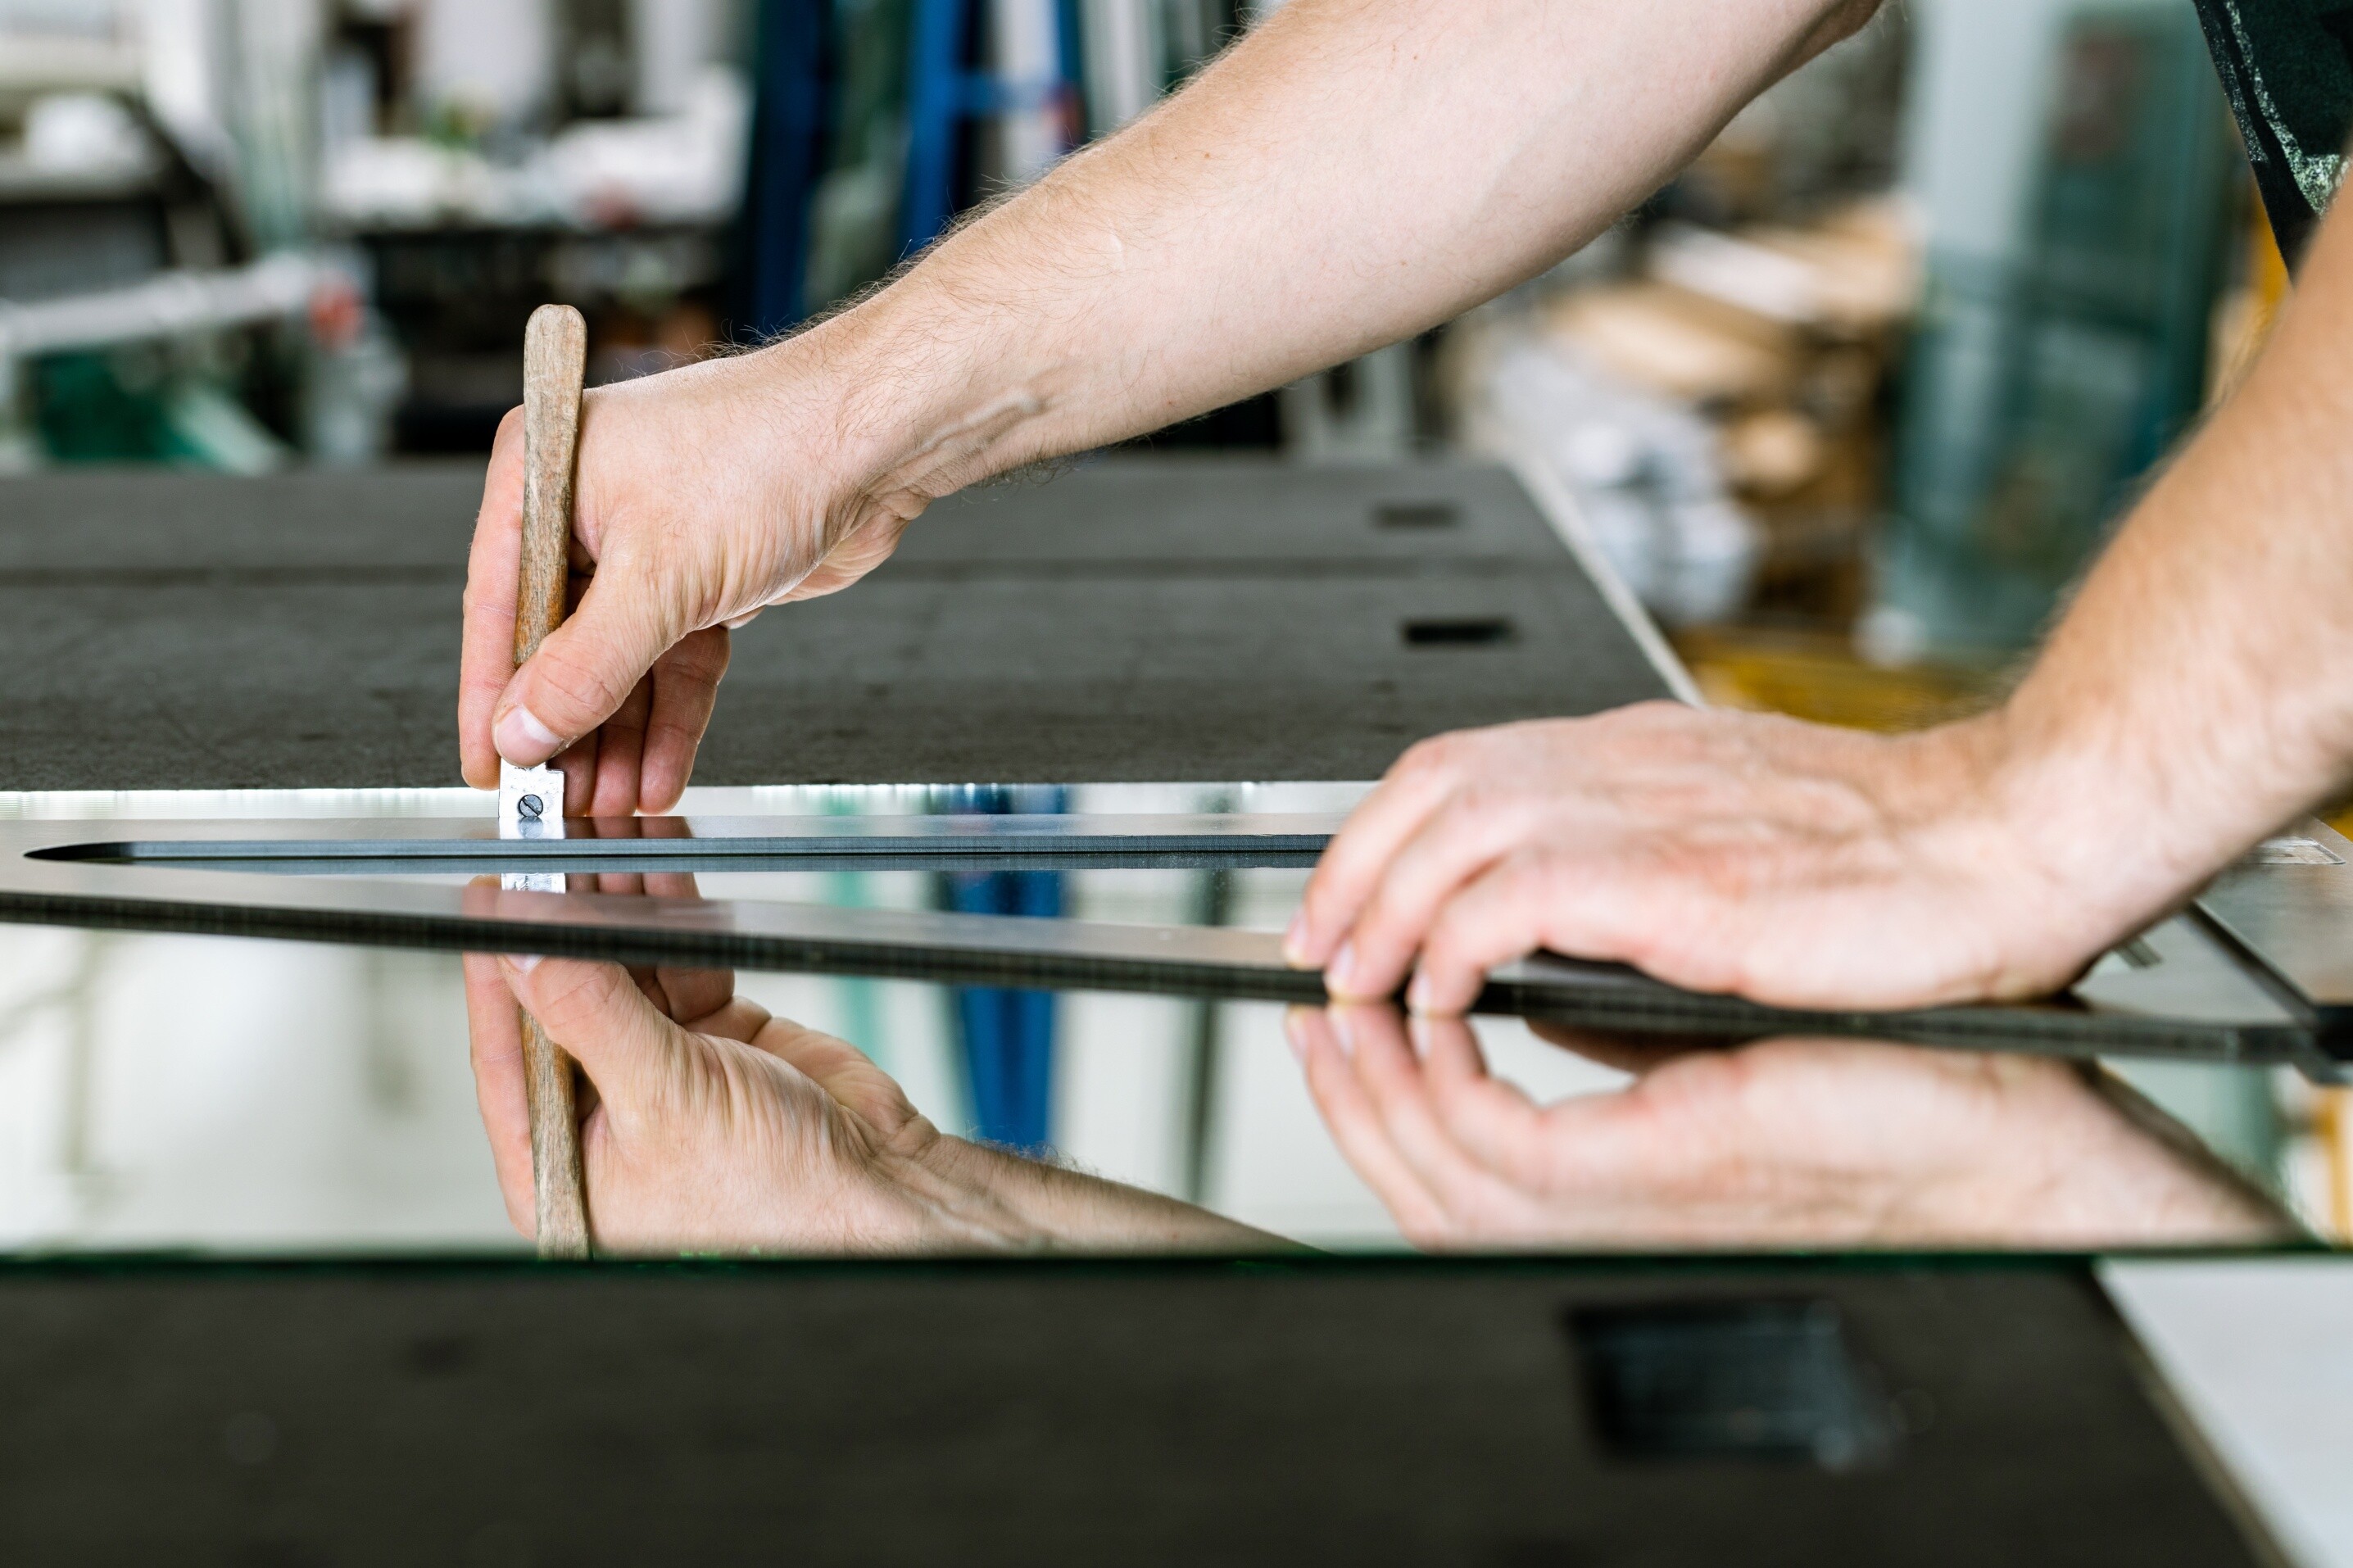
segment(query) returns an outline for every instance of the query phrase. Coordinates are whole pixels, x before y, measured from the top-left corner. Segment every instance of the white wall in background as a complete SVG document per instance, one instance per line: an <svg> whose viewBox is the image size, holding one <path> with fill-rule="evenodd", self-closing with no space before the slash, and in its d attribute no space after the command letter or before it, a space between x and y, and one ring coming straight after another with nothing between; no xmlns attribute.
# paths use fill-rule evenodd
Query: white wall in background
<svg viewBox="0 0 2353 1568"><path fill-rule="evenodd" d="M242 209L256 240L263 249L301 244L310 233L311 208L317 190L320 125L316 81L325 31L324 0L231 0L229 14L230 128L237 149Z"/></svg>
<svg viewBox="0 0 2353 1568"><path fill-rule="evenodd" d="M633 110L639 115L670 115L687 111L702 70L723 57L725 17L718 0L631 0L628 15L637 74Z"/></svg>
<svg viewBox="0 0 2353 1568"><path fill-rule="evenodd" d="M1082 0L1081 16L1091 129L1097 135L1108 134L1141 114L1157 100L1166 73L1155 0Z"/></svg>
<svg viewBox="0 0 2353 1568"><path fill-rule="evenodd" d="M1915 0L1913 51L1903 182L1920 205L1931 247L1982 257L2005 257L2018 246L2042 144L2061 25L2077 0Z"/></svg>
<svg viewBox="0 0 2353 1568"><path fill-rule="evenodd" d="M1001 167L997 172L1003 180L1018 185L1036 179L1064 153L1060 109L1044 96L1060 79L1060 0L992 0L988 11L988 39L995 75L1005 89L1020 96L1014 106L997 116Z"/></svg>
<svg viewBox="0 0 2353 1568"><path fill-rule="evenodd" d="M553 88L554 20L552 0L422 0L418 7L416 64L417 94L423 105L458 104L499 123L527 119L546 104Z"/></svg>
<svg viewBox="0 0 2353 1568"><path fill-rule="evenodd" d="M1930 249L1990 259L2010 256L2021 243L2054 90L2060 43L2068 16L2086 9L2085 0L1908 0L1914 37L1902 184L1920 205ZM2105 0L2103 9L2176 5L2180 0Z"/></svg>
<svg viewBox="0 0 2353 1568"><path fill-rule="evenodd" d="M251 1252L370 1247L513 1248L521 1245L506 1220L478 1119L455 958L222 939L90 934L12 928L0 934L0 1247L206 1247Z"/></svg>
<svg viewBox="0 0 2353 1568"><path fill-rule="evenodd" d="M229 138L226 80L227 72L225 0L140 0L138 10L144 92L155 115L199 166L216 174L227 169L234 155Z"/></svg>

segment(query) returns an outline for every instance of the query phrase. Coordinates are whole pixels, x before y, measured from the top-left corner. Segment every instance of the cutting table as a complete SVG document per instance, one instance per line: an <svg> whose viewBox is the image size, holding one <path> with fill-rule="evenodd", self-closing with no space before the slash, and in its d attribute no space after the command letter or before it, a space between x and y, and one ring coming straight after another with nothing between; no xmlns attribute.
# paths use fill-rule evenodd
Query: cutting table
<svg viewBox="0 0 2353 1568"><path fill-rule="evenodd" d="M6 1106L60 1105L59 1134L19 1141L36 1172L0 1268L0 1384L12 1409L0 1488L15 1562L164 1554L259 1559L710 1560L778 1547L882 1562L1117 1554L1136 1561L1647 1561L2274 1562L2273 1531L2115 1318L2087 1258L1586 1258L1223 1263L535 1265L522 1259L486 1177L447 957L348 949L355 930L270 928L257 908L459 920L487 812L453 788L456 601L479 479L467 467L356 475L56 474L0 483L0 647L13 675L0 731L8 855L51 880L0 879L16 917L155 930L120 907L174 878L213 912L181 928L308 937L306 944L13 933ZM1055 986L1056 1116L1072 1158L1341 1250L1397 1243L1321 1135L1265 997L1313 998L1269 954L1305 859L1357 789L1422 733L1679 694L1680 675L1649 627L1504 469L1303 469L1269 461L1119 459L946 502L855 593L768 615L741 637L684 828L709 840L786 836L799 869L748 862L739 842L691 864L712 904L766 877L800 973L744 978L768 1003L879 1048L921 1101L940 1089L940 1040L1019 1045L1021 985ZM2337 840L2311 835L2193 940L2307 1047L2323 1033L2333 952L2298 911L2336 898ZM376 865L378 893L337 892L350 866L224 865L228 851L284 860L338 817L327 859L364 842L460 845L454 863ZM1605 1092L1616 1080L1497 1019L1482 1038L1545 1093ZM1039 968L1052 942L987 954L1025 917L1114 945L1124 971ZM2191 973L2180 934L2154 934L2095 976L2111 998ZM2322 1062L2208 1016L2187 1054ZM1568 978L1644 1009L1682 1004L1624 973ZM745 931L677 914L635 918L638 935ZM1092 817L1124 846L1036 843ZM2051 1048L1997 1028L1976 1049Z"/></svg>
<svg viewBox="0 0 2353 1568"><path fill-rule="evenodd" d="M1269 459L1114 459L1089 463L1048 483L1008 480L936 505L858 591L770 613L740 636L695 778L706 785L1371 779L1411 740L1449 729L1605 708L1671 693L1672 660L1588 574L1507 472L1476 465L1310 469ZM11 674L11 700L0 711L0 791L456 786L457 607L480 480L478 467L443 465L250 479L163 472L60 471L6 481L0 508L0 654Z"/></svg>

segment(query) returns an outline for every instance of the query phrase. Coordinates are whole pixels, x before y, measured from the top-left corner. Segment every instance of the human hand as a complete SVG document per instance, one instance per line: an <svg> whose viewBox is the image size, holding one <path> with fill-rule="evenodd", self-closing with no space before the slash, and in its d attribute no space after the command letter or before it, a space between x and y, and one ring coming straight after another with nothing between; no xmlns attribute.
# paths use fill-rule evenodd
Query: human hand
<svg viewBox="0 0 2353 1568"><path fill-rule="evenodd" d="M1407 1000L1419 1011L1461 1012L1474 1001L1489 967L1541 949L1586 959L1624 961L1673 984L1784 1005L1887 1008L2047 993L2152 914L2170 890L2128 864L2087 868L2038 835L2036 818L2011 806L1991 720L1893 739L1760 715L1648 703L1588 719L1521 723L1440 737L1412 748L1357 808L1322 858L1284 946L1293 963L1323 967L1335 996L1386 998L1414 972Z"/></svg>
<svg viewBox="0 0 2353 1568"><path fill-rule="evenodd" d="M733 976L719 971L625 971L615 965L468 955L465 1001L473 1040L475 1083L509 1218L527 1236L533 1222L530 1113L524 1100L519 1003L580 1066L580 1147L591 1238L601 1252L928 1253L947 1251L1268 1252L1288 1244L1186 1203L940 1133L874 1062L848 1043L776 1017L733 994Z"/></svg>
<svg viewBox="0 0 2353 1568"><path fill-rule="evenodd" d="M519 1003L578 1064L582 1077L580 1147L593 1241L605 1253L901 1251L982 1243L986 1205L965 1204L959 1218L942 1221L942 1183L924 1169L942 1137L871 1061L845 1042L778 1018L736 995L725 972L659 970L633 973L612 964L468 954L465 965L470 1037L480 1104L510 1219L528 1236L534 1214L528 1113L521 1057Z"/></svg>
<svg viewBox="0 0 2353 1568"><path fill-rule="evenodd" d="M812 352L798 339L754 354L714 361L586 393L578 447L572 555L576 607L522 670L512 667L523 472L520 411L502 423L489 468L469 563L459 702L461 755L466 779L479 788L495 787L501 757L524 766L560 757L569 815L613 817L673 806L686 784L728 660L728 633L765 605L828 594L849 584L887 558L922 502L904 488L886 497L850 476L839 407L824 405L797 359Z"/></svg>
<svg viewBox="0 0 2353 1568"><path fill-rule="evenodd" d="M1788 1038L1727 1050L1646 1048L1537 1026L1544 1037L1638 1076L1627 1089L1542 1105L1490 1075L1467 1021L1404 1016L1388 1005L1343 1005L1327 1011L1293 1009L1285 1027L1335 1142L1415 1244L1427 1247L1991 1247L2044 1248L2275 1243L2297 1238L2296 1227L2136 1095L2091 1071L2057 1060L1841 1040Z"/></svg>

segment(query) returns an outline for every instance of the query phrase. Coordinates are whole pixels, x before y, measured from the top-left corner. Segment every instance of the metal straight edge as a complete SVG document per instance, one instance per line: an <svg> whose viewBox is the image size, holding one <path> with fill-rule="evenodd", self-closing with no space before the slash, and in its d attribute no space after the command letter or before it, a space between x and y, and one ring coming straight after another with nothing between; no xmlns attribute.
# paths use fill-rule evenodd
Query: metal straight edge
<svg viewBox="0 0 2353 1568"><path fill-rule="evenodd" d="M441 861L500 868L516 862L595 863L647 860L709 863L812 856L1228 856L1311 857L1321 853L1343 819L1336 815L967 816L750 818L638 817L608 821L532 819L531 801L561 800L562 778L535 783L539 770L512 770L515 779L503 778L497 826L438 818L83 824L85 833L28 852L45 859L104 863L216 865L242 861L387 864Z"/></svg>

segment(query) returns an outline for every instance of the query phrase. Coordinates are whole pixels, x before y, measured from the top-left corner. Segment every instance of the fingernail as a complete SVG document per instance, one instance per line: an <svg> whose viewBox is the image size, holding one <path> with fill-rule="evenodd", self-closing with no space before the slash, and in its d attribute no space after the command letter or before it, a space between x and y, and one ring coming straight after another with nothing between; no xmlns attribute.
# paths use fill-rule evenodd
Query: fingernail
<svg viewBox="0 0 2353 1568"><path fill-rule="evenodd" d="M518 704L499 720L494 730L494 742L501 757L519 765L534 765L555 752L561 739L526 707Z"/></svg>
<svg viewBox="0 0 2353 1568"><path fill-rule="evenodd" d="M542 955L511 953L506 955L506 961L520 973L529 974L542 961Z"/></svg>
<svg viewBox="0 0 2353 1568"><path fill-rule="evenodd" d="M1303 909L1294 914L1288 925L1282 940L1282 952L1286 962L1294 967L1307 967L1309 962L1306 956L1307 919Z"/></svg>
<svg viewBox="0 0 2353 1568"><path fill-rule="evenodd" d="M1354 1043L1351 1026L1345 1011L1335 1010L1329 1014L1335 1043L1344 1057L1353 1058L1354 1051Z"/></svg>
<svg viewBox="0 0 2353 1568"><path fill-rule="evenodd" d="M1333 956L1325 973L1328 988L1339 994L1355 994L1356 958L1352 942L1344 942Z"/></svg>
<svg viewBox="0 0 2353 1568"><path fill-rule="evenodd" d="M1406 992L1406 1004L1411 1013L1418 1015L1427 1012L1430 1006L1432 987L1426 974L1417 970Z"/></svg>
<svg viewBox="0 0 2353 1568"><path fill-rule="evenodd" d="M1306 1019L1309 1009L1294 1006L1286 1009L1283 1019L1283 1030L1287 1043L1295 1058L1303 1063L1307 1049L1306 1032Z"/></svg>
<svg viewBox="0 0 2353 1568"><path fill-rule="evenodd" d="M1407 1021L1409 1041L1418 1060L1426 1060L1430 1053L1432 1025L1428 1018L1419 1016L1412 1016Z"/></svg>

